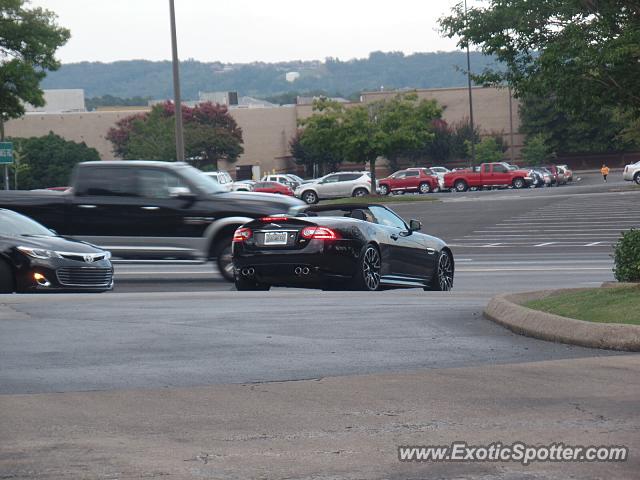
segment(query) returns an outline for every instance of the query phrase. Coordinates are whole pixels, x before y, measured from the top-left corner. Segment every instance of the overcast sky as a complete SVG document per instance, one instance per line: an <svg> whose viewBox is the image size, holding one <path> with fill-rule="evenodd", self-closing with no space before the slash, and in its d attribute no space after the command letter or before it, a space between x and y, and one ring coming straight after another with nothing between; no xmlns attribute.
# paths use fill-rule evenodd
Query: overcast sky
<svg viewBox="0 0 640 480"><path fill-rule="evenodd" d="M441 37L437 30L437 19L461 0L325 0L321 1L297 0L175 0L179 55L182 60L190 58L203 61L237 62L323 59L327 57L337 57L343 60L365 57L372 51L402 51L406 53L456 50L455 41ZM32 5L44 7L57 13L59 24L71 30L72 38L57 53L63 63L85 61L110 61L133 59L170 60L169 0L32 0Z"/></svg>

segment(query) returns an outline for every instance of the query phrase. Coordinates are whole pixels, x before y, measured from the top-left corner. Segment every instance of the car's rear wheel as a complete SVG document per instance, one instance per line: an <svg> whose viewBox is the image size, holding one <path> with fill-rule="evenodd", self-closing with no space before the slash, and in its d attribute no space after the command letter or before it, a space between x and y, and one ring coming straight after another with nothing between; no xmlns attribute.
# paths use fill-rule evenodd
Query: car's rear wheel
<svg viewBox="0 0 640 480"><path fill-rule="evenodd" d="M515 178L512 183L514 188L516 189L520 189L524 187L525 186L525 182L524 179L520 178Z"/></svg>
<svg viewBox="0 0 640 480"><path fill-rule="evenodd" d="M270 290L270 285L262 284L257 282L253 280L247 279L241 277L235 278L235 286L238 291L266 291Z"/></svg>
<svg viewBox="0 0 640 480"><path fill-rule="evenodd" d="M638 173L636 173L634 177L634 180L636 184L640 185L640 172Z"/></svg>
<svg viewBox="0 0 640 480"><path fill-rule="evenodd" d="M378 249L373 245L369 244L364 247L361 253L356 273L353 280L353 286L355 290L375 291L380 289L381 258Z"/></svg>
<svg viewBox="0 0 640 480"><path fill-rule="evenodd" d="M466 182L463 180L459 180L455 182L454 187L456 191L461 192L465 192L467 189L468 191L468 186Z"/></svg>
<svg viewBox="0 0 640 480"><path fill-rule="evenodd" d="M454 269L453 260L451 254L446 250L442 250L438 256L437 267L428 290L437 291L449 291L453 289Z"/></svg>
<svg viewBox="0 0 640 480"><path fill-rule="evenodd" d="M309 190L311 191L305 191L302 195L302 199L308 204L314 204L318 202L318 198L317 194L313 191Z"/></svg>
<svg viewBox="0 0 640 480"><path fill-rule="evenodd" d="M234 272L232 254L232 236L224 236L215 246L213 252L217 266L224 279L230 282L234 282Z"/></svg>
<svg viewBox="0 0 640 480"><path fill-rule="evenodd" d="M13 293L15 290L15 284L13 271L7 262L0 260L0 293Z"/></svg>
<svg viewBox="0 0 640 480"><path fill-rule="evenodd" d="M426 183L421 183L419 186L419 190L420 194L425 194L430 193L431 189L430 185L429 184L425 182Z"/></svg>
<svg viewBox="0 0 640 480"><path fill-rule="evenodd" d="M360 197L368 195L370 193L364 188L357 188L353 193L353 197Z"/></svg>
<svg viewBox="0 0 640 480"><path fill-rule="evenodd" d="M390 190L388 186L386 185L381 185L379 188L381 196L382 195L388 195L390 192Z"/></svg>

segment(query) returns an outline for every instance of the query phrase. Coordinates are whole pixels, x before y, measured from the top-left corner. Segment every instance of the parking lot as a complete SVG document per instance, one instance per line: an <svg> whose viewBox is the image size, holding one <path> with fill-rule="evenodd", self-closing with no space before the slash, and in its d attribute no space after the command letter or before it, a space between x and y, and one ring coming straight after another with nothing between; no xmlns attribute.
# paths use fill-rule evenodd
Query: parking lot
<svg viewBox="0 0 640 480"><path fill-rule="evenodd" d="M52 471L78 475L81 470L65 463L80 452L90 430L99 435L90 449L109 454L112 478L126 478L126 472L139 472L132 457L137 452L159 457L145 464L148 472L178 472L185 465L205 476L230 478L222 465L230 461L248 476L259 475L259 466L241 465L229 458L258 447L253 436L262 434L246 425L246 433L233 432L224 447L193 425L182 449L170 441L161 445L136 420L113 428L96 425L87 417L68 420L78 413L71 406L90 401L100 405L116 394L125 419L141 405L148 405L136 417L179 418L156 423L157 431L182 438L177 422L186 408L202 409L209 394L234 395L233 385L247 385L258 395L271 395L275 408L298 412L298 404L283 408L283 395L304 396L303 389L284 394L292 382L326 382L333 377L371 380L360 389L379 388L384 375L412 372L433 383L438 376L447 375L480 376L490 383L489 372L501 372L509 382L518 382L517 375L545 376L537 362L553 360L556 370L571 375L580 364L598 359L613 364L621 358L619 382L611 377L609 388L620 391L611 409L628 409L620 403L634 395L633 355L551 343L519 336L482 318L482 311L491 296L500 292L597 285L612 278L611 246L621 230L640 224L639 192L614 181L605 186L595 182L547 190L511 190L439 194L440 202L403 203L392 207L404 217L422 220L425 231L450 241L456 260L456 288L450 293L401 290L374 293L279 289L268 292L236 292L210 265L170 262L117 263L115 292L98 295L11 296L3 299L0 311L0 408L47 423L38 408L40 398L66 418L64 426L53 421L47 428L63 429L72 439L68 445L51 448L32 444L36 423L30 423L14 445L3 448L3 456L15 459L24 448L32 453L14 464L15 472L42 468L42 459L52 462ZM552 413L551 403L540 397L529 407L556 420L526 420L516 401L503 406L509 418L502 426L487 429L497 436L535 441L543 437L530 434L559 420L557 415L569 416L598 441L606 444L610 438L601 429L621 429L616 420L596 418L575 408L606 412L589 400L578 401L572 411ZM279 428L267 421L262 430L273 433L284 448L299 441L301 456L311 459L315 435L327 435L365 472L364 458L371 458L373 448L385 449L362 432L347 442L339 433L303 423L303 437L289 436L287 418ZM410 438L411 420L387 403L364 407L387 419L380 439ZM458 414L476 423L471 393L462 388L455 391ZM225 415L249 414L251 407L236 399L237 407L211 399ZM595 363L581 381L581 388L600 388L602 377ZM533 478L487 467L487 478ZM113 436L126 443L135 438L135 449L118 451L107 440ZM341 397L323 390L317 393L330 410ZM558 393L567 379L558 373L547 387ZM279 463L263 452L261 456L272 473ZM564 478L561 470L543 470L545 478ZM172 407L152 400L159 393L170 400ZM346 463L338 477L352 478ZM406 479L424 470L404 469ZM487 438L473 428L468 438ZM160 458L167 450L175 450L177 457ZM638 424L631 416L626 416L627 428ZM433 403L437 418L448 416ZM369 406L373 389L361 400ZM625 429L617 437L632 442ZM224 428L202 421L205 429ZM382 462L388 473L401 471ZM564 434L563 440L579 440L571 434ZM426 436L430 426L416 430ZM92 407L79 410L91 416ZM622 469L620 479L632 471ZM0 426L1 437L10 433ZM68 425L78 425L75 435ZM398 415L404 423L392 423ZM360 449L352 441L365 442ZM633 461L624 468L635 469Z"/></svg>

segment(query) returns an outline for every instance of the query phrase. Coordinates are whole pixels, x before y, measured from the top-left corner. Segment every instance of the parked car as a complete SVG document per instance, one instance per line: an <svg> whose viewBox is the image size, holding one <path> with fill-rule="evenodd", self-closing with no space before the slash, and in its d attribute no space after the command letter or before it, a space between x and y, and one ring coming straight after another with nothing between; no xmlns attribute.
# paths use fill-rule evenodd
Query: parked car
<svg viewBox="0 0 640 480"><path fill-rule="evenodd" d="M506 164L499 162L497 163L485 163L480 165L478 171L462 170L452 172L445 175L444 182L444 187L448 189L454 188L457 191L462 192L474 187L478 188L491 187L507 187L512 186L517 189L526 187L533 182L528 170L510 170Z"/></svg>
<svg viewBox="0 0 640 480"><path fill-rule="evenodd" d="M312 206L299 216L273 216L257 219L242 226L234 233L233 256L237 290L267 290L272 286L352 289L373 291L385 288L418 287L428 290L447 291L453 289L454 267L453 254L445 242L435 237L419 233L422 224L415 219L407 223L393 211L383 206L364 203L360 205L342 205Z"/></svg>
<svg viewBox="0 0 640 480"><path fill-rule="evenodd" d="M300 184L287 174L273 174L271 175L266 175L262 177L261 182L277 182L283 185L285 185L294 189Z"/></svg>
<svg viewBox="0 0 640 480"><path fill-rule="evenodd" d="M378 183L378 190L381 195L387 195L391 193L418 192L424 194L435 191L439 188L438 177L425 168L412 168L398 171L387 177L382 179Z"/></svg>
<svg viewBox="0 0 640 480"><path fill-rule="evenodd" d="M547 170L543 168L537 167L530 168L533 173L534 179L534 185L537 189L538 187L551 186L552 184L552 177L551 173ZM538 178L539 180L535 182L535 178Z"/></svg>
<svg viewBox="0 0 640 480"><path fill-rule="evenodd" d="M254 186L256 182L252 180L239 180L241 181L237 181L232 184L232 191L253 191Z"/></svg>
<svg viewBox="0 0 640 480"><path fill-rule="evenodd" d="M371 178L369 172L341 172L327 175L315 182L301 185L295 191L295 196L300 198L308 204L313 204L323 199L364 196L371 194Z"/></svg>
<svg viewBox="0 0 640 480"><path fill-rule="evenodd" d="M524 167L529 170L529 174L532 178L532 182L531 186L535 188L539 188L545 186L545 182L543 173L536 170L532 168L528 168Z"/></svg>
<svg viewBox="0 0 640 480"><path fill-rule="evenodd" d="M253 192L266 193L279 194L284 195L293 196L293 190L287 185L273 181L272 182L266 181L258 182L254 185Z"/></svg>
<svg viewBox="0 0 640 480"><path fill-rule="evenodd" d="M623 179L626 181L634 181L635 183L640 185L640 161L633 164L626 165L623 174Z"/></svg>
<svg viewBox="0 0 640 480"><path fill-rule="evenodd" d="M0 209L0 293L51 291L91 291L98 292L113 289L113 268L110 261L110 252L101 249L90 244L60 237L54 232L29 218L10 210Z"/></svg>
<svg viewBox="0 0 640 480"><path fill-rule="evenodd" d="M233 282L233 269L231 261L231 246L233 233L237 227L255 218L278 213L288 213L304 206L304 202L284 196L224 191L219 184L199 170L179 162L121 161L82 162L75 167L71 183L72 189L66 192L51 192L0 191L0 207L6 207L31 217L64 235L104 247L120 258L147 259L186 259L213 260L224 277Z"/></svg>
<svg viewBox="0 0 640 480"><path fill-rule="evenodd" d="M563 169L565 174L565 177L568 182L572 182L573 180L573 171L566 165L558 165L558 167Z"/></svg>
<svg viewBox="0 0 640 480"><path fill-rule="evenodd" d="M303 183L304 181L302 178L297 175L293 174L287 174L287 176L291 178L293 180L299 185Z"/></svg>
<svg viewBox="0 0 640 480"><path fill-rule="evenodd" d="M232 191L233 187L233 181L231 177L228 172L224 171L215 171L211 172L202 172L208 176L222 187L223 191L228 191L226 192Z"/></svg>

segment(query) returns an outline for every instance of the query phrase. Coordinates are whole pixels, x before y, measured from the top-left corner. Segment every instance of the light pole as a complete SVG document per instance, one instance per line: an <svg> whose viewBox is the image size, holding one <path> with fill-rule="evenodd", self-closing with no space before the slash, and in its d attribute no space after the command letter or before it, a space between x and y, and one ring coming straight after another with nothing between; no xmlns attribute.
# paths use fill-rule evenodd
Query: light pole
<svg viewBox="0 0 640 480"><path fill-rule="evenodd" d="M180 88L179 75L179 64L177 46L174 0L169 0L170 12L171 33L172 47L173 80L174 90L175 122L176 154L177 161L185 161L182 114Z"/></svg>
<svg viewBox="0 0 640 480"><path fill-rule="evenodd" d="M469 41L467 39L466 46L467 68L468 85L469 107L470 116L471 138L471 161L470 167L474 164L476 159L475 150L475 138L474 115L473 110L472 87L470 59ZM468 29L467 4L467 0L464 1L465 20Z"/></svg>

